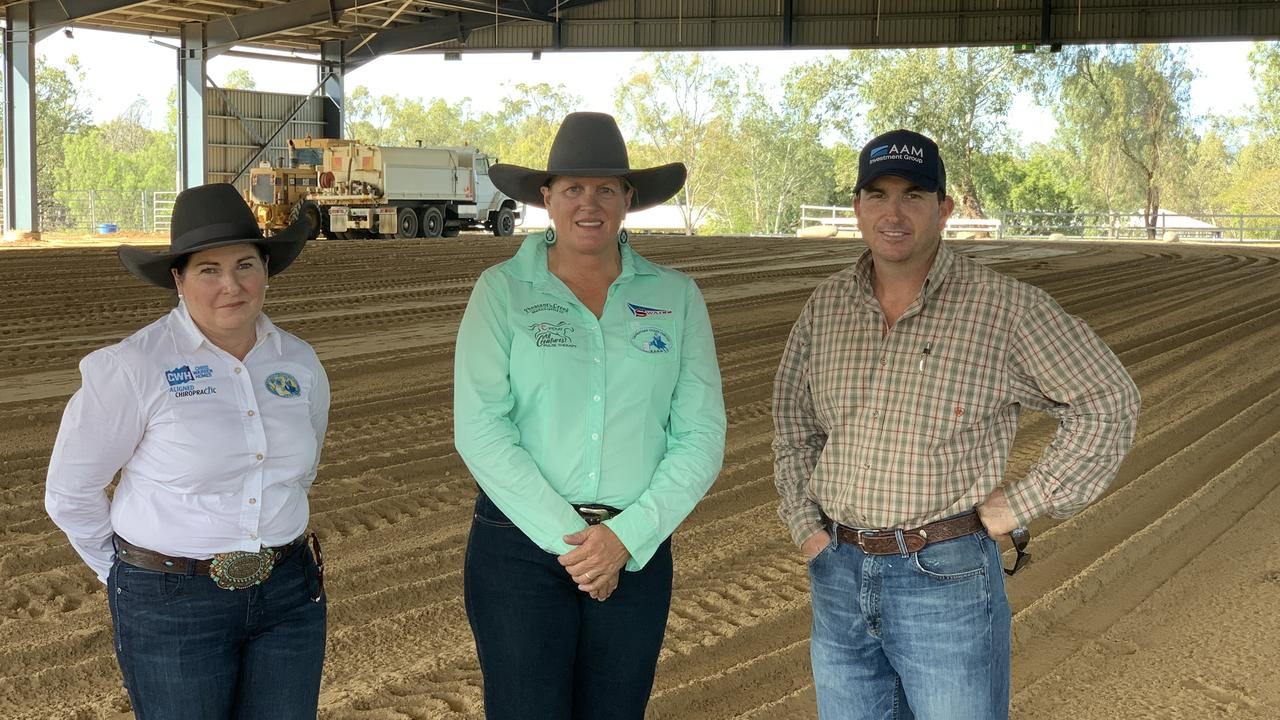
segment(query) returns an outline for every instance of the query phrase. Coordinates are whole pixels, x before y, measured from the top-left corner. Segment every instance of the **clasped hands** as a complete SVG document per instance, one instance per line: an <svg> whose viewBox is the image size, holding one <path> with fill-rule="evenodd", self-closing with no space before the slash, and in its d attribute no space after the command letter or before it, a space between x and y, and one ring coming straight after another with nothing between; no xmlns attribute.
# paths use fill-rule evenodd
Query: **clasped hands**
<svg viewBox="0 0 1280 720"><path fill-rule="evenodd" d="M564 536L564 542L577 547L569 552L559 556L558 560L577 584L579 590L585 592L598 601L605 601L618 586L620 573L630 558L630 553L609 527L603 524L596 524L576 533Z"/></svg>

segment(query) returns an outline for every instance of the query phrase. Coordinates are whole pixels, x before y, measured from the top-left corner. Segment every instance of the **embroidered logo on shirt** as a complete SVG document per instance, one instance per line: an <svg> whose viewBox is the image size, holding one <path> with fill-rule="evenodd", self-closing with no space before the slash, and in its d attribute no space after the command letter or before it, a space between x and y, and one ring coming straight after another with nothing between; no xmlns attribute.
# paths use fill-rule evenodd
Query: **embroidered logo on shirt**
<svg viewBox="0 0 1280 720"><path fill-rule="evenodd" d="M283 372L276 372L268 376L264 382L266 389L274 395L284 398L290 398L299 397L301 394L300 386L296 378L291 374Z"/></svg>
<svg viewBox="0 0 1280 720"><path fill-rule="evenodd" d="M212 377L213 373L212 369L206 365L199 365L194 368L188 365L184 365L165 372L165 377L169 386L169 390L175 398L182 398L195 396L216 394L216 388L211 386L197 388L192 384L196 381Z"/></svg>
<svg viewBox="0 0 1280 720"><path fill-rule="evenodd" d="M190 366L182 366L165 372L165 376L169 386L181 385L193 382L195 378Z"/></svg>
<svg viewBox="0 0 1280 720"><path fill-rule="evenodd" d="M672 343L670 335L660 328L647 327L633 333L631 339L633 346L644 352L654 354L661 354L670 352L672 348Z"/></svg>
<svg viewBox="0 0 1280 720"><path fill-rule="evenodd" d="M529 306L524 308L525 314L534 314L540 312L554 312L562 314L566 314L570 311L567 307L554 303L542 303Z"/></svg>
<svg viewBox="0 0 1280 720"><path fill-rule="evenodd" d="M654 308L628 303L627 306L631 313L636 317L646 317L672 314L672 310Z"/></svg>
<svg viewBox="0 0 1280 720"><path fill-rule="evenodd" d="M560 347L573 348L578 347L569 336L575 329L570 323L563 321L555 323L543 322L530 325L530 329L534 334L536 347Z"/></svg>

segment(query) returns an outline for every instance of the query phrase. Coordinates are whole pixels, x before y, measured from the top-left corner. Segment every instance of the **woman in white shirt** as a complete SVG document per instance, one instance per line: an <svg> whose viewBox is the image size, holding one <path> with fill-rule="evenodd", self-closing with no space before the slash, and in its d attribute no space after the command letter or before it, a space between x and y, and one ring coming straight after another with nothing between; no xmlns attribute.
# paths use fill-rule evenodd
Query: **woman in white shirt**
<svg viewBox="0 0 1280 720"><path fill-rule="evenodd" d="M330 404L328 379L310 345L273 325L262 312L269 277L283 270L301 253L307 232L304 221L264 238L247 206L230 184L212 184L186 190L175 200L169 251L160 254L122 245L118 255L127 269L148 283L177 290L179 302L171 312L117 344L94 351L81 361L82 386L68 402L51 458L46 489L46 511L107 588L117 657L135 714L141 720L314 719L324 655L326 611L318 544L307 547L308 491L315 478ZM111 500L104 492L118 470L121 477Z"/></svg>

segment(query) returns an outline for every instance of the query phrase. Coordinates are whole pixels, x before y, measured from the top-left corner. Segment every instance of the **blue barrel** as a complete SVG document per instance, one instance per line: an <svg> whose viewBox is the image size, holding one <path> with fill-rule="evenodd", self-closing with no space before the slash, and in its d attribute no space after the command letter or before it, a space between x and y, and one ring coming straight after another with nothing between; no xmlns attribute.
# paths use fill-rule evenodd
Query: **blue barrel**
<svg viewBox="0 0 1280 720"><path fill-rule="evenodd" d="M102 223L97 226L97 234L109 234L117 232L118 228L117 224L111 223Z"/></svg>

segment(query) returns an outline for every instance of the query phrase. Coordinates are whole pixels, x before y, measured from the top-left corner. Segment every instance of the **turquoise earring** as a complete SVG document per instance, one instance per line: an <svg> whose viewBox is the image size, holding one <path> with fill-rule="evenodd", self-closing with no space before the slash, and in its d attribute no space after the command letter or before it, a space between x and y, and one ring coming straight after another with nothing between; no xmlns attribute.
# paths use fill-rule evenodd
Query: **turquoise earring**
<svg viewBox="0 0 1280 720"><path fill-rule="evenodd" d="M629 239L629 232L624 228L619 231L618 237L618 242L624 245L628 243Z"/></svg>
<svg viewBox="0 0 1280 720"><path fill-rule="evenodd" d="M555 244L557 239L556 234L554 228L549 227L544 233L544 241L546 245L550 246Z"/></svg>

